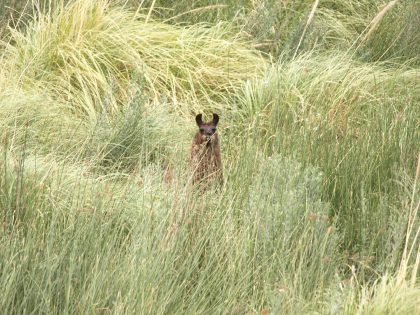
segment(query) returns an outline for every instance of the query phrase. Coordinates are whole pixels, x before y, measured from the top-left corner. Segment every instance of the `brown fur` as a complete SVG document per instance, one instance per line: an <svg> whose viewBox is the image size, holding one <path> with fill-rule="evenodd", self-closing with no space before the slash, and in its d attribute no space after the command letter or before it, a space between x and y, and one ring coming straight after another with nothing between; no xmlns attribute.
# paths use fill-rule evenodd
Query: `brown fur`
<svg viewBox="0 0 420 315"><path fill-rule="evenodd" d="M220 143L219 136L216 128L219 118L217 114L213 114L213 120L209 122L205 123L202 120L202 115L200 114L196 116L196 121L199 128L193 139L191 151L190 162L193 173L193 184L204 183L212 179L217 178L220 184L223 184L223 178Z"/></svg>

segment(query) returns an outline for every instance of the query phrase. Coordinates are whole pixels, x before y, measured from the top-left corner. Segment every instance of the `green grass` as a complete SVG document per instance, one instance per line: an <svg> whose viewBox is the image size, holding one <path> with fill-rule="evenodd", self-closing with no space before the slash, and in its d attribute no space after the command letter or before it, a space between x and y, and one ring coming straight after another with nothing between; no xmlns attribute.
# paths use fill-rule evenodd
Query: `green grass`
<svg viewBox="0 0 420 315"><path fill-rule="evenodd" d="M368 0L315 2L237 1L146 1L140 9L131 4L75 0L27 7L35 16L26 16L18 26L3 29L0 63L0 308L4 314L282 314L415 314L420 312L419 253L420 103L417 32L413 28L412 12L418 9L415 1L398 2L379 19L375 18L388 3ZM209 185L203 193L193 189L187 159L195 127L194 114L219 112L225 182L221 190Z"/></svg>
<svg viewBox="0 0 420 315"><path fill-rule="evenodd" d="M388 70L375 64L367 65L354 62L345 57L328 56L324 57L304 56L292 62L281 62L265 77L247 85L243 95L239 102L243 107L238 111L239 127L242 121L252 121L254 131L258 130L264 138L270 139L270 151L294 152L300 160L313 165L318 165L328 176L324 183L324 196L332 203L334 211L330 215L338 215L338 220L346 223L341 225L347 249L353 248L357 251L367 250L372 254L372 247L376 248L374 256L383 256L380 261L390 253L386 238L382 237L383 231L389 231L389 225L393 223L394 207L398 207L400 192L398 180L402 173L409 171L414 174L417 161L419 135L418 124L419 97L415 91L418 80L418 71L398 69Z"/></svg>

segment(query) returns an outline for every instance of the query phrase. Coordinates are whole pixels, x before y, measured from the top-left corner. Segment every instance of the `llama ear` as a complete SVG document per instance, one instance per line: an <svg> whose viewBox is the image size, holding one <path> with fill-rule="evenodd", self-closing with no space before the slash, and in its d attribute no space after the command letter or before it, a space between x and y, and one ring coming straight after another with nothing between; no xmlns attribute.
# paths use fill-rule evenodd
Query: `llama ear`
<svg viewBox="0 0 420 315"><path fill-rule="evenodd" d="M213 113L213 124L216 126L218 124L219 120L219 115L215 113Z"/></svg>
<svg viewBox="0 0 420 315"><path fill-rule="evenodd" d="M202 118L202 114L200 114L196 115L196 119L195 117L197 125L199 126L203 124Z"/></svg>

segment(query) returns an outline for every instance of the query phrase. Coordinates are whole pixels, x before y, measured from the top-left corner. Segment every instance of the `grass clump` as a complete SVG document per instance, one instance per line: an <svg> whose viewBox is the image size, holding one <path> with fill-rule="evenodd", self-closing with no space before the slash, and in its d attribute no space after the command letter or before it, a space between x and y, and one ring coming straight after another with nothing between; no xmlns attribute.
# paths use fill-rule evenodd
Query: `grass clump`
<svg viewBox="0 0 420 315"><path fill-rule="evenodd" d="M147 106L145 99L140 94L144 92L138 91L128 102L123 111L110 120L105 114L100 117L85 145L80 152L90 161L105 172L131 172L139 167L146 166L151 163L164 163L161 165L168 165L182 145L189 141L188 134L182 133L181 126L182 118L170 112L170 105L161 102L152 107Z"/></svg>
<svg viewBox="0 0 420 315"><path fill-rule="evenodd" d="M55 98L69 101L77 114L85 116L94 121L97 117L97 113L105 111L112 113L117 112L125 101L130 78L134 75L143 79L145 91L150 98L157 100L165 98L185 114L190 112L185 107L186 102L196 104L200 101L207 101L224 100L224 92L234 91L242 81L259 73L264 68L265 62L257 52L247 49L242 38L231 36L228 26L222 23L214 26L197 25L186 27L174 26L155 21L146 16L111 6L108 1L74 1L63 7L59 7L48 15L38 12L35 18L22 32L13 31L4 53L5 65L11 65L4 70L10 80L15 79L22 88L36 84L54 93ZM104 108L101 100L108 95L111 89L116 97L109 102L108 108Z"/></svg>
<svg viewBox="0 0 420 315"><path fill-rule="evenodd" d="M417 126L418 98L415 88L418 74L418 70L386 70L376 65L359 64L342 57L318 58L320 57L301 57L293 62L282 62L264 78L246 85L243 96L239 102L236 116L240 136L252 129L265 139L270 139L269 151L295 154L306 163L319 166L327 176L323 184L324 197L331 201L334 210L331 214L338 215L348 248L356 251L373 246L380 261L389 254L384 243L385 238L378 236L388 230L394 207L398 207L401 191L397 182L398 174L405 173L412 173L416 166L417 144L420 138ZM248 122L249 130L241 127Z"/></svg>
<svg viewBox="0 0 420 315"><path fill-rule="evenodd" d="M415 1L397 1L392 8L380 15L382 11L378 13L378 22L370 27L369 31L366 35L364 48L361 51L362 58L365 60L381 61L388 60L397 61L419 66L420 39L420 35L416 28L419 23L420 9L420 4ZM371 35L375 32L375 36Z"/></svg>
<svg viewBox="0 0 420 315"><path fill-rule="evenodd" d="M266 62L259 53L247 47L243 37L234 35L227 24L183 26L165 24L138 13L112 5L107 1L73 1L64 6L56 6L46 13L39 11L25 27L10 30L10 38L4 42L0 80L3 107L2 132L11 135L16 134L15 141L21 140L25 132L21 127L25 125L30 132L30 140L25 143L32 148L32 144L47 153L53 150L63 156L80 156L80 151L88 151L87 156L96 156L110 167L118 159L121 165L116 168L133 169L133 154L141 159L140 151L148 151L144 158L161 155L156 149L168 144L182 141L177 129L193 111L197 111L206 103L207 107L219 111L224 111L228 100L241 86L243 80L256 76L264 69ZM143 150L145 143L139 141L138 132L148 134L141 139L147 139L147 149ZM108 144L101 144L98 133L105 138ZM128 144L135 150L130 153L124 147ZM134 100L136 95L141 95L141 102ZM63 136L72 139L63 143ZM173 117L174 112L180 114L177 118Z"/></svg>

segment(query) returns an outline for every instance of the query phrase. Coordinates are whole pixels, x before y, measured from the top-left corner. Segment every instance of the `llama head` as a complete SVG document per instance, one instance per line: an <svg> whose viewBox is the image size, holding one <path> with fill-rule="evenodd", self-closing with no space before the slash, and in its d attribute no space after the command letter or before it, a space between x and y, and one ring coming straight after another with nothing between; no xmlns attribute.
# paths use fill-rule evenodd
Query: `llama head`
<svg viewBox="0 0 420 315"><path fill-rule="evenodd" d="M218 114L213 113L213 117L212 121L208 122L203 122L202 118L202 114L198 114L196 117L196 122L199 129L198 133L199 133L201 141L202 142L212 143L212 141L214 141L217 131L217 125L219 121L219 118Z"/></svg>

